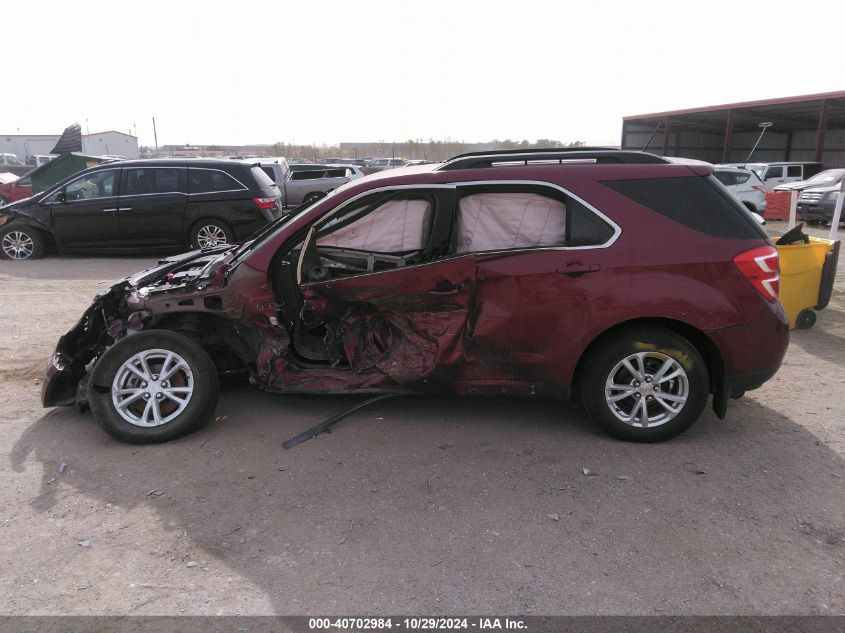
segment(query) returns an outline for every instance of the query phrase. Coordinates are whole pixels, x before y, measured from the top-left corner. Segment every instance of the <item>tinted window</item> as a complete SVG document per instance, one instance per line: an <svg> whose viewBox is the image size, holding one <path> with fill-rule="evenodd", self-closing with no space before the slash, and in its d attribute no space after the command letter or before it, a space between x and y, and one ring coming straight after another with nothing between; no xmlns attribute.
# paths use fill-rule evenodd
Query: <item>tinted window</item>
<svg viewBox="0 0 845 633"><path fill-rule="evenodd" d="M723 189L715 184L717 180L693 176L687 177L614 181L604 181L603 185L660 214L695 230L712 236L739 239L768 239L765 232L742 205Z"/></svg>
<svg viewBox="0 0 845 633"><path fill-rule="evenodd" d="M765 175L765 179L778 178L782 177L783 173L783 166L772 166L767 169Z"/></svg>
<svg viewBox="0 0 845 633"><path fill-rule="evenodd" d="M731 186L737 183L737 179L736 174L732 172L720 171L714 171L714 177L726 186Z"/></svg>
<svg viewBox="0 0 845 633"><path fill-rule="evenodd" d="M799 165L787 166L787 177L802 177L802 166Z"/></svg>
<svg viewBox="0 0 845 633"><path fill-rule="evenodd" d="M737 173L739 174L735 174L737 184L743 184L747 182L751 176L753 174L749 173Z"/></svg>
<svg viewBox="0 0 845 633"><path fill-rule="evenodd" d="M245 188L236 180L226 173L218 170L197 168L189 168L189 193L201 193L240 190Z"/></svg>
<svg viewBox="0 0 845 633"><path fill-rule="evenodd" d="M184 192L184 168L126 168L124 172L124 184L122 190L123 195L133 195L180 192Z"/></svg>
<svg viewBox="0 0 845 633"><path fill-rule="evenodd" d="M273 187L275 184L275 178L272 167L267 167L253 166L251 169L251 173L259 188L264 188Z"/></svg>

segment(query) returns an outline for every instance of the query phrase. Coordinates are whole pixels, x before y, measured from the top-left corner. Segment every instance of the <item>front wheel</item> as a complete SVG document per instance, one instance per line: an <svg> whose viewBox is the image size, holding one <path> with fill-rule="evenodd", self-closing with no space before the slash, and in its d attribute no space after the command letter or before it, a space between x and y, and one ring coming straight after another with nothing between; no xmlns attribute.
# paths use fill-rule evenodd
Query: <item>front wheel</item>
<svg viewBox="0 0 845 633"><path fill-rule="evenodd" d="M211 358L195 341L181 334L164 330L152 330L127 336L106 351L94 367L89 380L88 397L92 412L100 426L108 433L119 440L132 443L152 443L165 441L188 434L200 428L208 420L216 405L219 387L216 368Z"/></svg>
<svg viewBox="0 0 845 633"><path fill-rule="evenodd" d="M13 226L0 231L0 258L4 259L19 260L36 259L44 256L46 248L45 239L40 231L26 226Z"/></svg>
<svg viewBox="0 0 845 633"><path fill-rule="evenodd" d="M191 230L190 238L190 243L193 248L200 248L213 247L234 242L234 234L231 228L224 222L214 219L208 219L197 222Z"/></svg>
<svg viewBox="0 0 845 633"><path fill-rule="evenodd" d="M581 388L584 405L591 418L610 434L623 440L645 442L655 442L668 439L684 431L697 420L704 408L709 392L709 375L703 358L689 341L671 331L651 328L625 330L593 351L586 361L581 379Z"/></svg>

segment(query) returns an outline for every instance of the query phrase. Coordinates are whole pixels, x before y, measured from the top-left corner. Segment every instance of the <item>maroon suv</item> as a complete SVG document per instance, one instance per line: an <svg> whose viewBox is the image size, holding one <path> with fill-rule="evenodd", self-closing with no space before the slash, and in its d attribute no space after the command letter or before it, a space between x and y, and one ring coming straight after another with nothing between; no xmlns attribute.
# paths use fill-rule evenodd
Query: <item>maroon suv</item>
<svg viewBox="0 0 845 633"><path fill-rule="evenodd" d="M761 227L712 175L711 166L674 164L651 154L600 149L464 154L441 164L396 169L356 180L273 224L240 246L224 245L170 258L103 291L74 328L60 340L43 384L44 406L88 403L101 427L119 439L132 442L158 442L192 432L210 418L218 397L218 374L245 369L264 390L289 393L423 393L566 398L578 393L592 419L617 438L657 442L682 432L699 417L711 393L716 414L724 417L728 401L764 384L778 369L788 343L788 322L778 300L778 253Z"/></svg>

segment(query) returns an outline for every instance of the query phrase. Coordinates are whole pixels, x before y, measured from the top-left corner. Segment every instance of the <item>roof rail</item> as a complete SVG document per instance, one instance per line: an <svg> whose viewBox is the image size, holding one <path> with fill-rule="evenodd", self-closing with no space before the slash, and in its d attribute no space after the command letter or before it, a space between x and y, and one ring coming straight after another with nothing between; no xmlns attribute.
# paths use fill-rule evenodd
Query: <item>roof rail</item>
<svg viewBox="0 0 845 633"><path fill-rule="evenodd" d="M495 167L497 163L516 164L520 163L527 165L534 163L556 161L560 164L575 162L585 162L609 164L661 164L670 162L663 158L646 152L621 150L604 147L580 147L576 148L551 148L498 150L460 154L445 161L436 171L443 171Z"/></svg>

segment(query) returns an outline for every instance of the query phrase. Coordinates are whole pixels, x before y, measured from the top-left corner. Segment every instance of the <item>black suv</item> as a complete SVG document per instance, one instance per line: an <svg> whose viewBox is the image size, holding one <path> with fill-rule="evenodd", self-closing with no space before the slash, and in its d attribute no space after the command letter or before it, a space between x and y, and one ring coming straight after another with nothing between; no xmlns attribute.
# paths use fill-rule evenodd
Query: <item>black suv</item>
<svg viewBox="0 0 845 633"><path fill-rule="evenodd" d="M189 159L153 159L104 164L71 176L48 190L3 208L0 214L0 257L7 259L31 259L41 257L50 248L64 251L133 249L189 246L200 248L243 240L282 213L280 190L258 165L228 160Z"/></svg>

